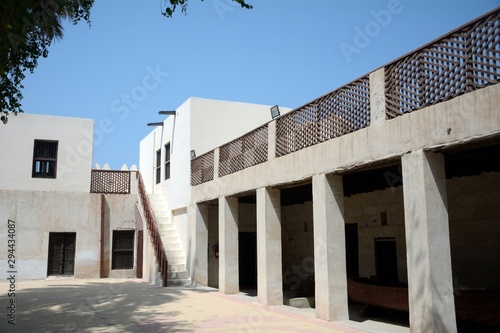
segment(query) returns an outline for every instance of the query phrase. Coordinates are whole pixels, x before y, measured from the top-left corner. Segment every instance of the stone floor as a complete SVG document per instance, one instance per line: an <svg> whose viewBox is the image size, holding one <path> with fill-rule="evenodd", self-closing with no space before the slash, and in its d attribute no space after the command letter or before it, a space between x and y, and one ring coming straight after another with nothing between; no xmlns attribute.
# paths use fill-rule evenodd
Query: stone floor
<svg viewBox="0 0 500 333"><path fill-rule="evenodd" d="M208 288L173 287L163 288L152 286L141 280L133 279L88 279L52 278L52 279L32 281L16 281L15 295L8 295L9 284L0 282L0 332L35 333L49 332L53 333L74 332L135 332L139 333L156 332L235 332L239 333L280 332L408 332L408 328L378 322L366 321L362 322L348 321L332 323L314 318L314 309L297 309L287 306L266 307L257 303L255 298L242 293L235 295L222 295L216 289ZM15 311L9 307L11 300L15 300ZM15 325L8 323L15 314Z"/></svg>

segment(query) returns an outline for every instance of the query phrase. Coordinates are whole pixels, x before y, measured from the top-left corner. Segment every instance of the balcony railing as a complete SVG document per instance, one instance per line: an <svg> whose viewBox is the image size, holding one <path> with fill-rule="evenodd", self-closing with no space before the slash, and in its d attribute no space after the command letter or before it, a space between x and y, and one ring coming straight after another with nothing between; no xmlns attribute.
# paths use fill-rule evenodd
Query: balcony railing
<svg viewBox="0 0 500 333"><path fill-rule="evenodd" d="M220 147L219 168L219 177L221 177L267 161L268 155L268 127L267 124L239 138Z"/></svg>
<svg viewBox="0 0 500 333"><path fill-rule="evenodd" d="M370 102L369 79L368 75L348 85L344 86L297 109L290 113L278 118L276 125L276 158L316 144L360 129L369 126L370 122Z"/></svg>
<svg viewBox="0 0 500 333"><path fill-rule="evenodd" d="M463 94L497 83L500 79L500 10L497 10L459 28L445 36L395 61L385 67L386 118L389 119L442 102L446 101Z"/></svg>
<svg viewBox="0 0 500 333"><path fill-rule="evenodd" d="M500 10L497 9L394 61L384 67L385 77L383 81L385 94L385 118L390 119L446 101L461 95L500 82ZM370 101L370 75L366 75L289 113L282 116L276 120L275 156L280 157L314 145L371 126L370 104L378 105L379 101ZM263 162L267 161L267 144L263 144L262 139L267 136L267 124L219 148L219 178ZM212 151L191 161L192 185L198 185L213 179L214 161ZM384 93L374 94L383 101Z"/></svg>
<svg viewBox="0 0 500 333"><path fill-rule="evenodd" d="M207 153L196 158L191 161L191 185L193 186L198 185L205 182L213 180L214 176L214 150Z"/></svg>
<svg viewBox="0 0 500 333"><path fill-rule="evenodd" d="M100 170L91 170L91 182L90 191L91 193L114 194L130 194L130 171L122 171Z"/></svg>

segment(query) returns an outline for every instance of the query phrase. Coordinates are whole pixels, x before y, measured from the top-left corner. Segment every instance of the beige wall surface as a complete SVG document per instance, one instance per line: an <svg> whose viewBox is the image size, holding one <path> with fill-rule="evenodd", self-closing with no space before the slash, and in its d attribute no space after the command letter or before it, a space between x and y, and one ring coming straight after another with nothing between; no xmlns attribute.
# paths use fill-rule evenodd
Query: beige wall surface
<svg viewBox="0 0 500 333"><path fill-rule="evenodd" d="M47 265L49 242L49 233L54 232L76 232L76 245L74 275L77 278L96 278L100 276L101 206L101 194L72 192L12 191L6 190L0 190L0 220L6 231L0 234L0 243L5 245L0 248L0 265L7 268L8 252L7 243L8 238L7 225L9 220L15 221L15 250L16 266L19 279L43 279L47 277ZM135 276L135 268L124 272L116 272L111 270L111 260L112 230L136 229L134 205L137 200L137 194L129 195L105 195L105 226L105 271L112 276Z"/></svg>

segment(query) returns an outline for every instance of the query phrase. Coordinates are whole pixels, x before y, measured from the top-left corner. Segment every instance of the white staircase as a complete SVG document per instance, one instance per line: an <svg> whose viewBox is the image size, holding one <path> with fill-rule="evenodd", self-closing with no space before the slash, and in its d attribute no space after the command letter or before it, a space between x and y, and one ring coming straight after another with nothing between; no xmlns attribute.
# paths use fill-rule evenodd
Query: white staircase
<svg viewBox="0 0 500 333"><path fill-rule="evenodd" d="M168 286L177 285L191 285L191 280L186 267L186 258L181 241L179 237L175 226L170 219L170 213L161 194L149 194L149 200L158 225L160 235L168 260L168 275L167 284Z"/></svg>

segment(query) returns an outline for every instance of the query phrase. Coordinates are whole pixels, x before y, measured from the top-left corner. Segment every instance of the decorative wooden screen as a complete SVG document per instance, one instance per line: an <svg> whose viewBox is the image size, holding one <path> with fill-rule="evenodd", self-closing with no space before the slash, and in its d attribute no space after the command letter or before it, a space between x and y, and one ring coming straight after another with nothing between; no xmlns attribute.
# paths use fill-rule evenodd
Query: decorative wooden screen
<svg viewBox="0 0 500 333"><path fill-rule="evenodd" d="M438 40L385 67L386 118L390 119L428 106L449 100L464 93L472 91L500 81L500 9L490 14L482 17L458 29Z"/></svg>
<svg viewBox="0 0 500 333"><path fill-rule="evenodd" d="M191 160L191 185L194 186L201 184L205 182L213 180L214 176L214 150L195 158Z"/></svg>
<svg viewBox="0 0 500 333"><path fill-rule="evenodd" d="M92 170L91 177L91 193L116 194L130 194L130 171L119 171L97 170Z"/></svg>
<svg viewBox="0 0 500 333"><path fill-rule="evenodd" d="M276 157L282 156L293 152L342 135L353 132L370 125L370 105L369 76L367 75L322 97L321 97L302 107L277 119L276 142Z"/></svg>
<svg viewBox="0 0 500 333"><path fill-rule="evenodd" d="M247 134L220 147L219 156L219 177L221 177L247 168L267 161L268 153L268 128L267 124Z"/></svg>

